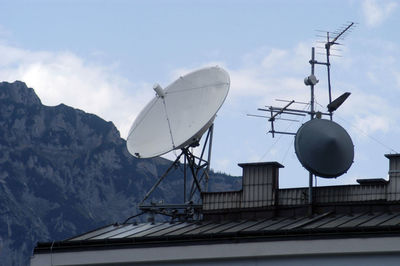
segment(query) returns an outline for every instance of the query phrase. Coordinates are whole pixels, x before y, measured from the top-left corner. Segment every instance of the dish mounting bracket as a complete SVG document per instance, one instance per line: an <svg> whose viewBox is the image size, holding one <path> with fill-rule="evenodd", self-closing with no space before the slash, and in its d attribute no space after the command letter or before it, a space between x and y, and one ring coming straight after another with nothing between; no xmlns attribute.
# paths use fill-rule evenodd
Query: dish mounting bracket
<svg viewBox="0 0 400 266"><path fill-rule="evenodd" d="M149 191L148 191L139 205L139 209L144 212L149 213L151 217L155 214L160 214L168 216L172 219L185 220L189 220L200 219L202 206L201 203L201 193L208 190L208 184L210 165L212 143L213 131L213 125L211 125L208 131L199 156L195 155L192 148L200 145L197 143L193 143L187 146L181 148L181 152L162 175L158 179ZM183 188L183 203L174 204L154 203L155 202L145 203L146 201L160 184L171 172L183 168L184 181ZM207 159L205 155L208 147ZM180 162L183 157L183 163Z"/></svg>

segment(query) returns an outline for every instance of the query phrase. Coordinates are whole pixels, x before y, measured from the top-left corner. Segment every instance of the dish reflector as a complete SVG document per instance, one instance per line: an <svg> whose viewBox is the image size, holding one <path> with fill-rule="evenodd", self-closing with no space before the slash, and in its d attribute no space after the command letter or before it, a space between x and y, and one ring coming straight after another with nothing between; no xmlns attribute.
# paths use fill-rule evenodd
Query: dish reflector
<svg viewBox="0 0 400 266"><path fill-rule="evenodd" d="M228 73L223 69L219 67L210 67L198 70L181 77L163 90L157 83L154 87L157 93L156 97L151 100L139 114L133 124L129 132L127 140L127 147L129 152L136 157L145 158L150 158L164 154L172 150L181 148L196 142L200 139L203 134L212 124L217 112L222 105L228 93L230 84L230 79Z"/></svg>
<svg viewBox="0 0 400 266"><path fill-rule="evenodd" d="M333 178L342 175L349 169L353 162L354 156L354 145L349 135L344 128L332 121L323 119L314 119L307 122L300 127L295 137L295 149L298 159L305 168L315 175L327 178Z"/></svg>

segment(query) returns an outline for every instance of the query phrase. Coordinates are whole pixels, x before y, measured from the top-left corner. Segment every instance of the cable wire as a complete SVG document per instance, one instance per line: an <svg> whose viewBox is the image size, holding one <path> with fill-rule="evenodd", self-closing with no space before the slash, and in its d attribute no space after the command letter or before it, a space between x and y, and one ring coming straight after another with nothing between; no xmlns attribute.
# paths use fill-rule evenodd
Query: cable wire
<svg viewBox="0 0 400 266"><path fill-rule="evenodd" d="M345 122L353 128L357 130L365 136L369 138L377 143L383 147L391 151L391 152L398 153L398 152L391 147L387 145L381 141L365 132L365 131L358 127L354 124L340 116L336 114L334 115L339 118L341 120ZM324 108L324 106L323 106L317 102L316 101L317 105L318 105Z"/></svg>
<svg viewBox="0 0 400 266"><path fill-rule="evenodd" d="M146 212L142 212L140 213L127 218L122 224L126 224L130 219L137 217L145 213Z"/></svg>

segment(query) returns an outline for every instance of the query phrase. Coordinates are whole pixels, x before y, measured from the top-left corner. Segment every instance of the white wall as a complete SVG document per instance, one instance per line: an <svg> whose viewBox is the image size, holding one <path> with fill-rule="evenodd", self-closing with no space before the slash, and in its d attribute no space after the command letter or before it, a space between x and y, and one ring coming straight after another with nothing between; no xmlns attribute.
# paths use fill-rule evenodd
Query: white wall
<svg viewBox="0 0 400 266"><path fill-rule="evenodd" d="M179 246L135 248L57 253L49 254L36 254L31 260L31 266L44 266L98 265L137 265L136 263L143 265L259 265L380 265L399 265L400 259L400 237L379 237L375 238L356 238L313 240L295 240L241 243L219 244L185 245Z"/></svg>

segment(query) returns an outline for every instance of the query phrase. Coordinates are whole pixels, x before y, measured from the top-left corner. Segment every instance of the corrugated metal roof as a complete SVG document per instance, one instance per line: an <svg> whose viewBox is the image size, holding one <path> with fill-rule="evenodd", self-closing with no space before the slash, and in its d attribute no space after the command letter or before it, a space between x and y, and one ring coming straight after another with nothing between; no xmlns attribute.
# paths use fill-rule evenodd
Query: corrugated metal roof
<svg viewBox="0 0 400 266"><path fill-rule="evenodd" d="M296 217L277 217L255 221L254 220L232 221L220 223L207 221L164 223L154 223L110 225L68 240L68 242L87 240L97 240L133 238L135 239L151 237L152 239L170 237L204 236L230 234L240 234L245 235L246 233L257 234L288 232L303 232L321 230L333 230L340 233L340 230L359 229L364 231L369 228L382 229L389 227L400 227L400 213L372 213L340 214L324 213L319 215Z"/></svg>
<svg viewBox="0 0 400 266"><path fill-rule="evenodd" d="M399 225L400 221L400 215L397 215L384 222L378 225L385 226L394 226Z"/></svg>
<svg viewBox="0 0 400 266"><path fill-rule="evenodd" d="M274 217L257 220L248 220L216 222L207 220L188 222L177 222L112 224L67 240L56 242L38 243L34 252L47 252L56 250L87 249L96 249L100 247L109 248L118 248L122 246L130 246L141 247L149 245L184 245L195 242L213 243L218 240L229 243L233 241L269 241L287 239L297 239L313 237L327 238L331 237L357 235L357 237L364 235L368 237L379 234L389 236L400 235L400 211L394 212L383 211L379 212L337 213L333 211L310 216Z"/></svg>
<svg viewBox="0 0 400 266"><path fill-rule="evenodd" d="M369 221L364 223L359 226L363 227L376 226L385 222L399 214L385 213L377 216L373 216Z"/></svg>

